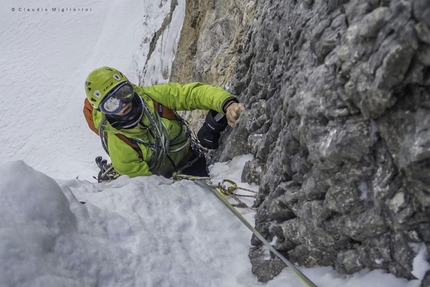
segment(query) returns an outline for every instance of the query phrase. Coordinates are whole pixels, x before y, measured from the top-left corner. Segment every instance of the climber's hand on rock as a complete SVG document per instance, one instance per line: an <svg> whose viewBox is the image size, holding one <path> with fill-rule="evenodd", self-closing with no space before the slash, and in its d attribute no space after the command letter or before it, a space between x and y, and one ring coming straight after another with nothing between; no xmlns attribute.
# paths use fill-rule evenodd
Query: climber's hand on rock
<svg viewBox="0 0 430 287"><path fill-rule="evenodd" d="M229 126L234 127L234 126L236 122L239 118L242 112L245 111L245 108L243 104L234 102L227 107L226 112L226 116L228 123Z"/></svg>

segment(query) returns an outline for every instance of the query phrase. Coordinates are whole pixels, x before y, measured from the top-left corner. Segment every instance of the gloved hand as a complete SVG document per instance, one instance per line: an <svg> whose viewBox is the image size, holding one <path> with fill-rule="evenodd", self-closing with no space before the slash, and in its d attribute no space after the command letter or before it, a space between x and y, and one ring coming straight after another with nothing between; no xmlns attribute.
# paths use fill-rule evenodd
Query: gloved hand
<svg viewBox="0 0 430 287"><path fill-rule="evenodd" d="M227 120L224 115L220 114L213 110L210 110L207 115L204 123L201 129L198 131L197 136L199 140L201 145L209 149L215 149L219 146L218 142L220 137L221 132L224 131L227 125Z"/></svg>

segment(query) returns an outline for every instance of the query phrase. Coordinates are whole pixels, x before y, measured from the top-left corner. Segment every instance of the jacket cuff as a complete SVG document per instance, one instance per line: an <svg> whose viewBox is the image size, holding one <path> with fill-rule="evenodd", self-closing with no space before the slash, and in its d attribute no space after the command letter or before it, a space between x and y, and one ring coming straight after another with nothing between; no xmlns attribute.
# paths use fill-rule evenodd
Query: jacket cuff
<svg viewBox="0 0 430 287"><path fill-rule="evenodd" d="M224 113L224 114L226 113L226 109L231 103L236 102L234 103L239 103L239 101L236 97L232 96L230 97L229 97L225 100L224 101L222 104L222 110Z"/></svg>

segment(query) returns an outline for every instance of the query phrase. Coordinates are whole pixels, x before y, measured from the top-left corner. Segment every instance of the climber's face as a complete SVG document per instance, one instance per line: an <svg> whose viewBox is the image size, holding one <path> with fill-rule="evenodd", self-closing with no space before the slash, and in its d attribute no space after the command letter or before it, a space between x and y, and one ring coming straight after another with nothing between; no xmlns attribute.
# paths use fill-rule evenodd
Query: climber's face
<svg viewBox="0 0 430 287"><path fill-rule="evenodd" d="M132 102L127 102L129 103L124 103L122 106L121 110L117 113L114 115L120 116L124 116L128 114L132 109Z"/></svg>

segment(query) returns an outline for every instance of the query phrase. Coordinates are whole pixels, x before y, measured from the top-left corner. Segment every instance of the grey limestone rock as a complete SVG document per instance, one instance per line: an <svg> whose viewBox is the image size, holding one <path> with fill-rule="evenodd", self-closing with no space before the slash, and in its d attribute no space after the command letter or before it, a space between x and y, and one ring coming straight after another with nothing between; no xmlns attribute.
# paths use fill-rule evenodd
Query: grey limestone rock
<svg viewBox="0 0 430 287"><path fill-rule="evenodd" d="M247 108L236 127L225 133L220 149L214 153L213 159L224 161L245 153L253 153L254 159L246 165L241 179L259 184L260 188L257 200L256 228L281 252L294 263L301 266L332 266L341 273L351 274L365 268L386 270L399 277L412 279L412 262L415 255L410 243L423 243L430 248L430 2L426 0L369 0L241 1L215 0L217 9L208 8L198 13L200 32L197 37L189 75L194 75L193 79L224 86L237 95ZM250 255L254 274L265 283L281 271L284 265L268 253L257 239L253 237ZM428 287L430 278L428 273L421 284ZM188 58L178 57L177 64ZM204 2L188 2L198 6ZM179 63L175 71L180 74Z"/></svg>

